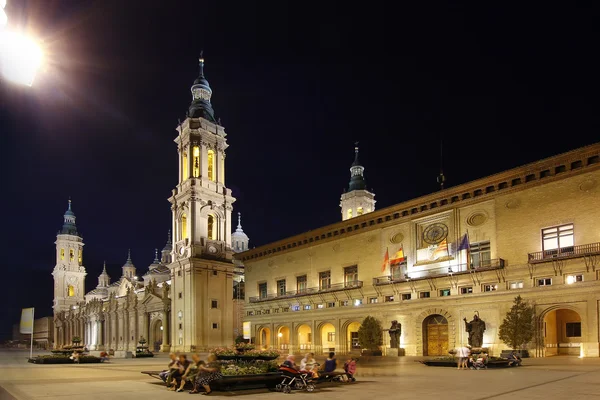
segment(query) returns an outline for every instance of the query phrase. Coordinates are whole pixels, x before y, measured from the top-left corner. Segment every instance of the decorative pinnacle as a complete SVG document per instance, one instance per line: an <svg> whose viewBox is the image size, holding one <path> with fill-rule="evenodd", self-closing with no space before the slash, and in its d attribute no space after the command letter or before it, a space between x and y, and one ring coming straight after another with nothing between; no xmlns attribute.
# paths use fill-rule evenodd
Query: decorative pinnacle
<svg viewBox="0 0 600 400"><path fill-rule="evenodd" d="M203 77L204 75L203 71L204 65L203 49L202 51L201 49L199 60L199 76Z"/></svg>
<svg viewBox="0 0 600 400"><path fill-rule="evenodd" d="M169 228L168 233L168 238L167 242L169 245L172 241L171 235L171 231Z"/></svg>
<svg viewBox="0 0 600 400"><path fill-rule="evenodd" d="M72 211L71 208L72 200L71 202L71 198L69 195L68 204L68 210L71 211Z"/></svg>
<svg viewBox="0 0 600 400"><path fill-rule="evenodd" d="M241 222L241 212L238 212L238 224L237 228L240 229L242 229Z"/></svg>
<svg viewBox="0 0 600 400"><path fill-rule="evenodd" d="M132 262L131 257L131 252L129 248L128 250L128 255L127 262L130 263Z"/></svg>
<svg viewBox="0 0 600 400"><path fill-rule="evenodd" d="M107 274L106 267L106 261L104 261L103 266L103 272L101 273L106 274Z"/></svg>
<svg viewBox="0 0 600 400"><path fill-rule="evenodd" d="M158 261L158 249L155 249L155 257L154 262L157 263L158 263L159 259Z"/></svg>

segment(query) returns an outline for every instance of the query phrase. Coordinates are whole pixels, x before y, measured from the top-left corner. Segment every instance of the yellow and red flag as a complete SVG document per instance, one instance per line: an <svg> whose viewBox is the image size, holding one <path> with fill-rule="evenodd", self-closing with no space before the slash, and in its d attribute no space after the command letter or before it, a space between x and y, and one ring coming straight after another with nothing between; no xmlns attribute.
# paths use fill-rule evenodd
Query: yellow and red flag
<svg viewBox="0 0 600 400"><path fill-rule="evenodd" d="M405 256L403 250L403 246L401 245L399 249L395 254L394 256L390 261L390 265L394 265L402 262L405 261Z"/></svg>
<svg viewBox="0 0 600 400"><path fill-rule="evenodd" d="M390 261L389 255L389 251L388 248L386 248L386 252L384 258L384 260L382 266L382 272L386 272L385 271Z"/></svg>

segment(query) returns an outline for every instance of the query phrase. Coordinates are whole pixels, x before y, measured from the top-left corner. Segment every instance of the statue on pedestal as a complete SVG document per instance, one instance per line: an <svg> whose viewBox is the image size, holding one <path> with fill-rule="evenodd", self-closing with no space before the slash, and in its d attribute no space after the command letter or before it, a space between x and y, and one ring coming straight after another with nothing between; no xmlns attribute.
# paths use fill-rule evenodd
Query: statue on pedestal
<svg viewBox="0 0 600 400"><path fill-rule="evenodd" d="M468 332L468 342L471 347L477 348L481 348L483 344L483 334L486 329L485 322L479 318L477 311L472 320L473 321L467 322L467 318L463 318L464 322L465 322L466 332Z"/></svg>
<svg viewBox="0 0 600 400"><path fill-rule="evenodd" d="M398 323L395 319L392 323L391 327L389 328L388 332L390 336L390 348L394 349L398 349L400 346L401 326L402 325Z"/></svg>

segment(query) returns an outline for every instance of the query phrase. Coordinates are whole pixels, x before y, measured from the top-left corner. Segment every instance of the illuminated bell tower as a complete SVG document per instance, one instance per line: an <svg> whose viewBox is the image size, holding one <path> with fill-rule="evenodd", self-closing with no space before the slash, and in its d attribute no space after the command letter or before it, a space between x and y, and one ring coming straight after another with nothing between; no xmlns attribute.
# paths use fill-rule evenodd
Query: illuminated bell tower
<svg viewBox="0 0 600 400"><path fill-rule="evenodd" d="M351 178L349 185L349 190L341 195L340 205L342 214L342 220L346 220L355 217L371 212L375 210L375 194L370 192L366 188L366 182L364 178L364 167L359 163L358 156L359 150L357 142L355 145L355 159L350 168Z"/></svg>
<svg viewBox="0 0 600 400"><path fill-rule="evenodd" d="M69 199L68 208L64 215L64 223L57 235L56 246L56 265L52 273L54 280L54 301L53 308L55 314L60 312L69 310L79 302L84 301L85 290L84 289L86 271L83 265L82 250L84 245L83 239L79 236L75 222L76 218L71 205L71 201Z"/></svg>
<svg viewBox="0 0 600 400"><path fill-rule="evenodd" d="M212 90L204 75L204 60L201 55L199 76L191 86L192 100L186 118L177 128L178 135L175 141L179 155L179 176L178 183L170 199L173 225L172 262L169 266L172 272L171 296L172 300L172 351L201 351L214 346L227 345L232 342L232 283L233 271L231 241L231 216L234 199L225 184L225 151L228 147L225 130L217 121L211 104Z"/></svg>

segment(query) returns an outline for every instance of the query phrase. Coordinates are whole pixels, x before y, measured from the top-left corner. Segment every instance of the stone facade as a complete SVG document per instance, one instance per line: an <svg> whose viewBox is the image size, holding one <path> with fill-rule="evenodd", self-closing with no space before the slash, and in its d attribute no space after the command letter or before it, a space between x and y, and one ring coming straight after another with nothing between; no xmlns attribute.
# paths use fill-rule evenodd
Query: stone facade
<svg viewBox="0 0 600 400"><path fill-rule="evenodd" d="M341 354L360 350L356 333L364 316L373 315L387 328L396 319L402 326L400 345L407 355L444 355L450 349L467 342L464 319L471 320L476 312L485 322L484 345L497 355L509 347L498 339L498 329L517 294L532 303L536 312L536 335L528 347L534 355L573 354L591 357L599 357L600 251L600 144L596 144L347 220L241 253L237 256L245 264L246 292L245 321L251 322L253 339L263 347L273 347L295 352L310 350L320 353L333 349ZM384 334L384 353L389 347L389 336ZM386 252L390 255L390 263L384 262Z"/></svg>

